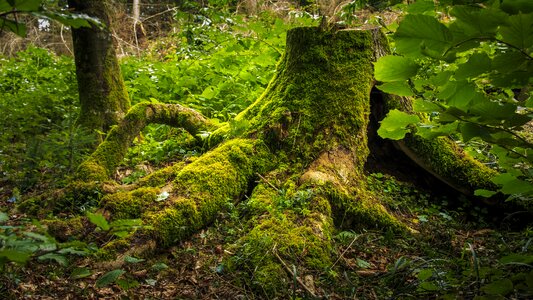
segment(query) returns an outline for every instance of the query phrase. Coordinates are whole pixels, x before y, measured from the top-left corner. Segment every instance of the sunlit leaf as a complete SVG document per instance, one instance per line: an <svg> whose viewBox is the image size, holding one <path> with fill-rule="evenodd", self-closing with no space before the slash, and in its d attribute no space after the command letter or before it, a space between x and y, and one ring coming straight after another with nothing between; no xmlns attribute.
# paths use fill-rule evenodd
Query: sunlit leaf
<svg viewBox="0 0 533 300"><path fill-rule="evenodd" d="M422 269L417 275L418 279L423 281L428 279L432 277L434 272L432 269Z"/></svg>
<svg viewBox="0 0 533 300"><path fill-rule="evenodd" d="M41 5L41 0L15 0L14 7L17 11L38 11Z"/></svg>
<svg viewBox="0 0 533 300"><path fill-rule="evenodd" d="M380 128L378 129L378 133L382 138L386 138L396 140L402 139L408 131L407 126L411 124L415 124L421 121L418 116L409 114L395 109L390 111L387 115L381 122Z"/></svg>
<svg viewBox="0 0 533 300"><path fill-rule="evenodd" d="M125 256L124 258L124 262L131 263L133 264L145 261L145 259L141 259L129 256Z"/></svg>
<svg viewBox="0 0 533 300"><path fill-rule="evenodd" d="M442 55L449 47L451 47L453 38L451 33L448 28L433 17L424 15L407 15L400 24L394 36L397 51L402 54L419 56L422 52L422 48L423 46Z"/></svg>
<svg viewBox="0 0 533 300"><path fill-rule="evenodd" d="M471 6L459 5L454 7L449 13L456 18L456 22L460 24L463 32L469 36L481 36L485 37L494 36L499 26L506 23L508 15L497 9L489 8L483 8Z"/></svg>
<svg viewBox="0 0 533 300"><path fill-rule="evenodd" d="M7 258L10 262L11 261L19 263L24 263L29 260L32 254L31 252L27 252L16 249L4 249L0 250L0 258L3 257Z"/></svg>
<svg viewBox="0 0 533 300"><path fill-rule="evenodd" d="M428 113L433 112L437 112L442 110L442 108L436 104L430 101L428 101L421 99L415 99L413 102L413 107L414 111L419 112L424 112Z"/></svg>
<svg viewBox="0 0 533 300"><path fill-rule="evenodd" d="M387 82L392 81L404 81L417 74L418 69L418 65L411 59L406 57L398 56L388 55L380 58L374 65L375 69L375 78L379 81Z"/></svg>
<svg viewBox="0 0 533 300"><path fill-rule="evenodd" d="M0 17L0 28L9 30L10 31L22 37L25 37L27 33L27 28L25 24L6 19L2 17Z"/></svg>
<svg viewBox="0 0 533 300"><path fill-rule="evenodd" d="M454 77L458 80L464 80L476 77L484 73L490 72L492 70L491 65L491 61L486 53L476 53L471 55L466 63L460 64L455 72Z"/></svg>
<svg viewBox="0 0 533 300"><path fill-rule="evenodd" d="M484 139L485 140L489 138L490 137L490 133L482 126L476 124L470 123L461 123L461 126L459 126L460 131L462 135L464 143L465 142L467 142L474 138L479 137Z"/></svg>
<svg viewBox="0 0 533 300"><path fill-rule="evenodd" d="M377 86L378 89L386 93L401 96L414 96L414 93L409 85L406 81L394 81L392 82L386 82L382 84Z"/></svg>
<svg viewBox="0 0 533 300"><path fill-rule="evenodd" d="M10 11L12 10L12 6L9 4L7 0L0 0L0 12L5 12Z"/></svg>
<svg viewBox="0 0 533 300"><path fill-rule="evenodd" d="M5 213L0 211L0 223L3 223L9 220L9 216Z"/></svg>
<svg viewBox="0 0 533 300"><path fill-rule="evenodd" d="M526 181L520 179L513 175L509 173L504 173L496 176L491 181L501 186L501 192L505 194L521 194L533 192L533 184Z"/></svg>
<svg viewBox="0 0 533 300"><path fill-rule="evenodd" d="M484 189L477 189L476 191L475 189L474 195L488 198L491 197L497 193L497 192Z"/></svg>

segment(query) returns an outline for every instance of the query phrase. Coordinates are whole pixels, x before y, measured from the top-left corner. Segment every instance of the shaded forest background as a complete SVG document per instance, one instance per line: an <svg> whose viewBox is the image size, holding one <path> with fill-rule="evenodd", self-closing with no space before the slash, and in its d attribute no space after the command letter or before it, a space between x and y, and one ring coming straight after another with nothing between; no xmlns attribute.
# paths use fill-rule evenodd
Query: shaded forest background
<svg viewBox="0 0 533 300"><path fill-rule="evenodd" d="M0 265L4 271L0 278L0 291L9 297L54 297L61 294L74 297L135 297L142 295L147 298L312 298L317 295L334 299L357 298L425 298L429 297L490 299L495 297L528 299L533 292L530 214L527 209L512 207L502 215L501 206L486 205L491 201L502 202L505 197L485 201L479 198L469 198L433 181L415 185L414 180L369 159L367 184L387 206L401 214L420 234L407 236L393 232L359 228L341 228L333 235L335 262L322 270L306 270L302 263L280 261L287 269L280 286L264 287L251 270L240 270L233 267L249 258L240 252L243 233L250 231L250 208L245 201L229 204L214 224L175 246L148 257L114 253L110 250L113 239L143 226L137 221L109 224L90 208L96 205L100 195L94 195L94 202L74 203L59 214L60 218L82 213L91 221L83 225L94 232L72 232L72 226L38 221L39 207L19 205L32 197L68 186L79 164L93 151L94 135L76 124L79 106L70 29L60 24L25 16L29 34L24 39L6 31L0 32L0 129L0 200L2 204L2 221ZM378 26L391 34L409 9L403 1L267 1L184 0L180 1L141 1L140 22L135 22L131 1L116 1L112 13L112 33L131 104L145 101L182 104L197 110L216 123L230 122L233 136L237 136L249 126L245 121L235 121L234 117L261 96L276 71L276 64L284 52L287 29L302 26L319 26L324 15L342 27L368 28ZM190 163L207 150L207 144L198 143L185 131L164 125L149 125L135 140L113 178L123 185L134 184L156 170L177 163ZM464 144L456 137L457 143L488 166L498 169L498 160L489 152L490 145L478 138ZM275 205L279 208L291 208L305 215L310 194L304 191L291 198L279 196ZM529 183L532 174L527 165L512 165L530 176L520 177ZM419 1L409 10L414 12L429 1ZM515 192L515 200L531 200ZM516 91L517 98L530 92Z"/></svg>

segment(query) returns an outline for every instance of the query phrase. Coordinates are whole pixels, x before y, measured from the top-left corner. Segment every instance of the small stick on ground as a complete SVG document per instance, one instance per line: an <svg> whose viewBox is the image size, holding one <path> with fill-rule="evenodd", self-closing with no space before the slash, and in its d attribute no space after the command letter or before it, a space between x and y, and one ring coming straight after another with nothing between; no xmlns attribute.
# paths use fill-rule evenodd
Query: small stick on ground
<svg viewBox="0 0 533 300"><path fill-rule="evenodd" d="M271 187L278 192L279 192L279 189L270 182L264 177L261 174L257 173L256 173L257 176Z"/></svg>
<svg viewBox="0 0 533 300"><path fill-rule="evenodd" d="M351 247L356 240L360 237L364 235L365 234L359 234L361 235L356 235L349 245L348 246L340 255L334 263L330 268L330 269L334 267L343 256Z"/></svg>
<svg viewBox="0 0 533 300"><path fill-rule="evenodd" d="M314 292L297 276L296 275L287 265L278 254L276 250L276 246L278 245L274 245L272 252L283 266L288 273L294 278L296 278L296 280L309 295L314 298L318 298Z"/></svg>

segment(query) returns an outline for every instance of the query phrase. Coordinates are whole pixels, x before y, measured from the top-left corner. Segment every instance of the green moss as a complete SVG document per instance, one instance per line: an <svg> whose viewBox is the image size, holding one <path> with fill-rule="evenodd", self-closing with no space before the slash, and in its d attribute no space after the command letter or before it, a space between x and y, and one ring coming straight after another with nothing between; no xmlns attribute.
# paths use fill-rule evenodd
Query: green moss
<svg viewBox="0 0 533 300"><path fill-rule="evenodd" d="M78 216L80 217L76 217L68 219L60 219L44 220L42 223L48 227L48 232L53 236L60 242L64 242L72 240L79 240L82 238L87 227L87 221L84 217Z"/></svg>
<svg viewBox="0 0 533 300"><path fill-rule="evenodd" d="M267 184L260 184L255 187L253 192L251 196L246 203L248 210L254 215L261 215L269 211L273 204L273 200L279 193Z"/></svg>
<svg viewBox="0 0 533 300"><path fill-rule="evenodd" d="M240 198L245 192L256 173L264 173L275 166L275 160L262 142L253 140L234 139L223 144L186 166L178 172L173 183L173 195L165 202L166 208L159 212L151 212L147 214L148 224L153 225L153 235L163 244L168 245L213 221L219 211L224 207L227 202Z"/></svg>
<svg viewBox="0 0 533 300"><path fill-rule="evenodd" d="M151 235L161 244L165 246L173 244L190 235L205 225L209 220L202 219L196 203L194 200L185 198L180 198L176 200L175 199L172 207L155 212L148 212L145 216L147 224L152 227L149 233Z"/></svg>
<svg viewBox="0 0 533 300"><path fill-rule="evenodd" d="M281 262L274 253L275 252L287 266L294 265L299 268L298 273L299 277L306 273L322 272L332 265L332 258L333 250L331 242L331 235L333 228L331 218L315 212L310 214L304 218L299 217L287 211L285 214L271 215L261 220L260 224L256 225L250 232L238 242L239 251L228 265L243 270L250 270L253 281L248 283L260 290L264 291L269 297L283 297L288 295L289 284L292 280L287 274Z"/></svg>
<svg viewBox="0 0 533 300"><path fill-rule="evenodd" d="M291 159L303 160L304 164L309 163L320 153L343 146L354 151L364 159L368 153L366 145L366 130L369 112L369 96L372 85L373 37L370 31L350 31L324 32L317 28L296 28L288 32L286 52L278 66L279 70L262 96L252 105L236 117L236 121L250 120L248 134L252 135L264 140L272 149L285 151Z"/></svg>
<svg viewBox="0 0 533 300"><path fill-rule="evenodd" d="M122 161L126 153L128 148L134 139L145 126L151 123L166 124L172 126L183 128L195 137L200 130L206 130L213 125L197 112L179 105L163 104L144 102L132 107L122 121L117 125L112 127L106 138L86 161L81 164L77 171L77 177L82 180L89 181L98 181L102 182L110 179L114 173L116 168Z"/></svg>
<svg viewBox="0 0 533 300"><path fill-rule="evenodd" d="M483 165L467 154L456 144L448 138L442 137L431 140L428 140L418 136L413 136L404 140L408 148L416 154L417 159L424 167L455 188L467 194L471 194L476 189L481 189L495 190L495 185L491 182L491 178L496 175L496 172Z"/></svg>
<svg viewBox="0 0 533 300"><path fill-rule="evenodd" d="M107 243L96 251L93 256L98 260L105 261L114 260L119 254L124 253L131 249L131 243L130 239L126 237L127 238L122 238L113 240Z"/></svg>
<svg viewBox="0 0 533 300"><path fill-rule="evenodd" d="M395 216L388 211L374 194L366 190L363 181L360 182L362 186L350 188L350 191L340 189L329 183L321 187L321 192L329 198L336 223L343 228L367 228L386 229L401 233L411 231L408 227L397 219Z"/></svg>
<svg viewBox="0 0 533 300"><path fill-rule="evenodd" d="M178 172L186 165L186 161L175 163L170 166L160 169L140 179L137 183L138 186L151 186L153 187L158 186L162 186L174 180ZM195 157L190 157L187 163L189 163L195 160Z"/></svg>
<svg viewBox="0 0 533 300"><path fill-rule="evenodd" d="M55 194L50 196L52 202L53 210L56 212L81 213L85 208L96 207L99 203L104 194L102 183L94 182L73 181L66 187Z"/></svg>
<svg viewBox="0 0 533 300"><path fill-rule="evenodd" d="M132 219L141 217L141 213L152 206L160 192L160 188L143 187L145 188L140 188L133 191L123 192L119 192L105 196L102 200L101 206L111 211L114 219Z"/></svg>

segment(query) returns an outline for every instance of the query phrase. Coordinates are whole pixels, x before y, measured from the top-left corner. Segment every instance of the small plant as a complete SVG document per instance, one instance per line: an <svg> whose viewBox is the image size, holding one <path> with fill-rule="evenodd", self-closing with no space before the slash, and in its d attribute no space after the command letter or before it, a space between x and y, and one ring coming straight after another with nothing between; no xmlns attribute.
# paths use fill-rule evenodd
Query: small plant
<svg viewBox="0 0 533 300"><path fill-rule="evenodd" d="M89 254L89 250L85 247L80 247L68 245L66 247L57 242L54 238L47 234L45 228L35 221L30 225L38 230L29 230L30 224L26 224L23 226L18 226L4 225L0 226L0 270L5 271L7 264L10 263L24 264L34 257L39 261L53 261L62 266L66 266L69 264L67 255L71 255L84 256ZM5 213L0 211L0 224L7 222L10 217Z"/></svg>
<svg viewBox="0 0 533 300"><path fill-rule="evenodd" d="M107 221L103 215L99 213L95 213L87 212L87 216L90 222L97 226L97 228L110 234L120 238L126 237L128 235L133 231L141 227L142 227L142 220L138 219L122 219L116 220L110 223Z"/></svg>

